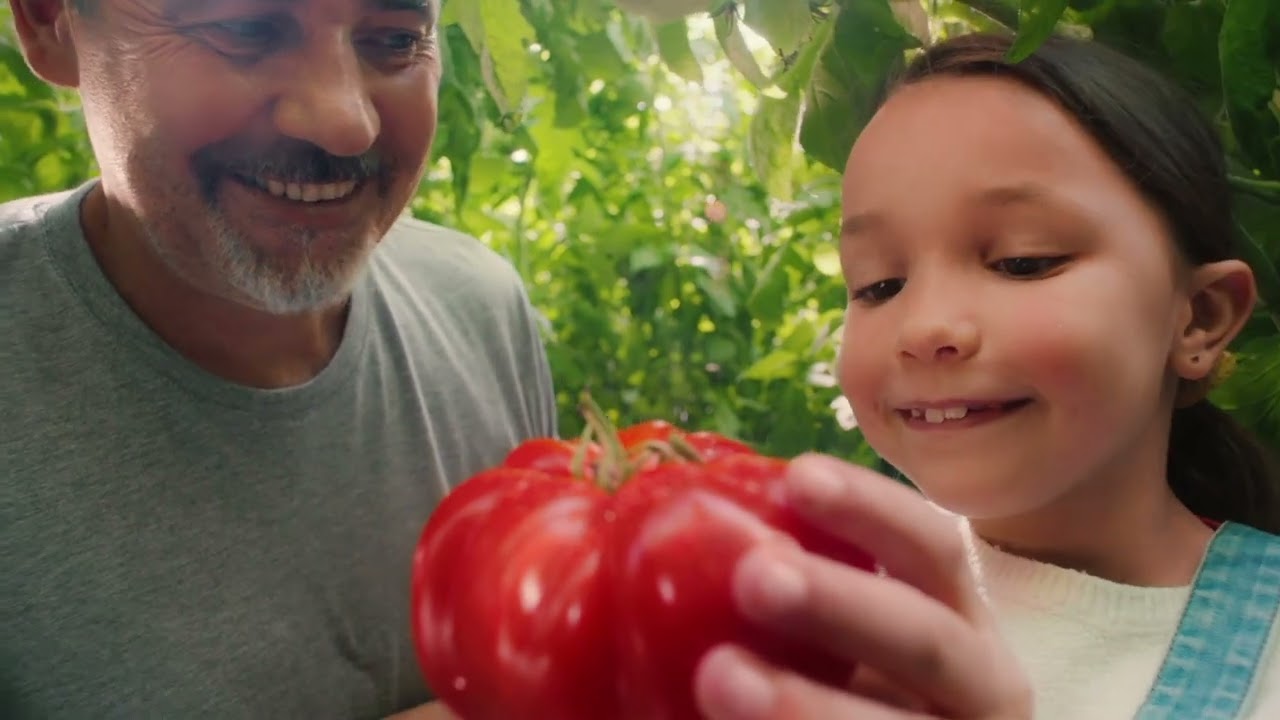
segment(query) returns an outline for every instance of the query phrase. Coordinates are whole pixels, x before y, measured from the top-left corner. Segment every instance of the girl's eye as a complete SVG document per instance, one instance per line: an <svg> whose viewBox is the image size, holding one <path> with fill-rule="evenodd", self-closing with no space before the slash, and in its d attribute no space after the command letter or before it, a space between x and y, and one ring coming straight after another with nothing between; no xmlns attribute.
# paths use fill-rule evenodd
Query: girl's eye
<svg viewBox="0 0 1280 720"><path fill-rule="evenodd" d="M876 304L887 300L898 293L905 283L905 279L893 278L878 281L854 290L850 295L851 299L867 304Z"/></svg>
<svg viewBox="0 0 1280 720"><path fill-rule="evenodd" d="M992 263L991 268L1011 278L1020 279L1033 279L1044 275L1060 266L1069 259L1064 256L1047 256L1045 257L1016 257L1003 259Z"/></svg>

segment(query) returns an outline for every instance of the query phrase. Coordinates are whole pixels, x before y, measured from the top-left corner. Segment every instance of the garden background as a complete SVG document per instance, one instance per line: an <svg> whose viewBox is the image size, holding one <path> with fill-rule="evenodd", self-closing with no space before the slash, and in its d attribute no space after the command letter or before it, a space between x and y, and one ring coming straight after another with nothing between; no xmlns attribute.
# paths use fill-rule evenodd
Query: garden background
<svg viewBox="0 0 1280 720"><path fill-rule="evenodd" d="M768 452L786 455L817 448L865 463L875 463L837 389L832 371L846 296L834 244L839 225L839 168L863 122L879 77L923 44L967 29L1004 27L1020 33L1019 52L1034 47L1050 30L1092 37L1157 66L1193 91L1217 123L1229 149L1244 252L1258 273L1263 305L1235 347L1237 369L1215 398L1275 447L1280 447L1280 95L1280 1L1255 0L445 0L440 36L446 69L433 162L412 209L417 216L473 233L515 263L542 315L566 435L580 431L576 394L586 388L623 423L658 417L743 438ZM16 46L8 3L0 5L0 200L71 187L96 172L74 94L50 89L29 73ZM942 117L935 132L949 132Z"/></svg>

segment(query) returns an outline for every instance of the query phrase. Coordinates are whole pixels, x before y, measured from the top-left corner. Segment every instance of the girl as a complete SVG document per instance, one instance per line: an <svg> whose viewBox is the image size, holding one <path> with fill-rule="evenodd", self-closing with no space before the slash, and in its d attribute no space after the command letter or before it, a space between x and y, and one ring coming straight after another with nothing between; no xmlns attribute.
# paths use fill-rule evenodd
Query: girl
<svg viewBox="0 0 1280 720"><path fill-rule="evenodd" d="M1148 69L1096 43L1054 38L1020 65L1006 62L1009 38L974 34L939 44L914 61L859 137L845 172L840 252L850 296L840 361L841 383L868 441L932 501L890 481L828 458L805 457L792 464L793 499L814 521L878 555L888 577L858 573L778 542L747 555L735 572L737 600L744 613L783 632L797 633L863 663L847 688L822 687L728 646L707 654L695 682L705 714L713 720L935 718L1052 720L1280 718L1280 651L1274 643L1280 581L1280 485L1264 450L1205 399L1214 368L1255 307L1256 291L1250 267L1232 257L1233 224L1222 147L1190 99Z"/></svg>

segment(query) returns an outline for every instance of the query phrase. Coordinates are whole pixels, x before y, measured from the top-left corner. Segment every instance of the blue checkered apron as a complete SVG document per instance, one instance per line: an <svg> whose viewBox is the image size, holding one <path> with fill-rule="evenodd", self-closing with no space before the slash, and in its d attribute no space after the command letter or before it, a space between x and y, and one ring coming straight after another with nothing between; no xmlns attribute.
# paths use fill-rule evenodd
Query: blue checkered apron
<svg viewBox="0 0 1280 720"><path fill-rule="evenodd" d="M1280 613L1280 538L1242 525L1225 522L1216 532L1198 572L1174 638L1150 692L1134 720L1235 720L1244 716L1258 670L1272 648L1269 644L1272 629Z"/></svg>

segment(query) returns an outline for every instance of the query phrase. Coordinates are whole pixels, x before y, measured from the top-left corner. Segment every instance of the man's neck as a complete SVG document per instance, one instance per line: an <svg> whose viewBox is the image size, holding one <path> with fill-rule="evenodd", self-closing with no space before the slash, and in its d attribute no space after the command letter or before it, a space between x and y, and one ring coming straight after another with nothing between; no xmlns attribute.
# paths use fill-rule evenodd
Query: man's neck
<svg viewBox="0 0 1280 720"><path fill-rule="evenodd" d="M166 343L201 369L226 380L251 387L278 388L302 384L318 375L329 364L342 340L348 309L348 304L322 311L286 316L274 315L204 292L179 278L153 251L130 212L109 201L100 184L89 193L81 208L81 222L88 244L104 274L134 313Z"/></svg>

